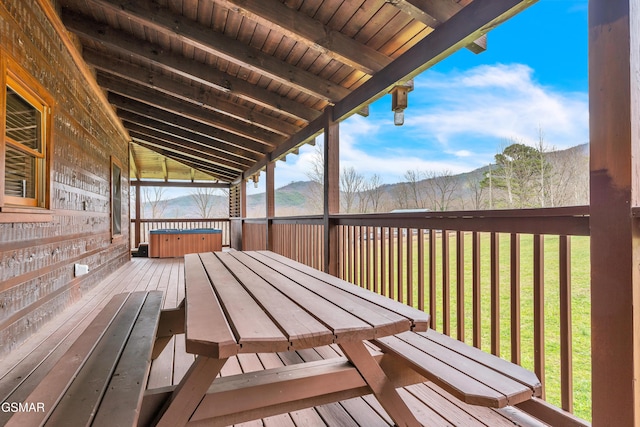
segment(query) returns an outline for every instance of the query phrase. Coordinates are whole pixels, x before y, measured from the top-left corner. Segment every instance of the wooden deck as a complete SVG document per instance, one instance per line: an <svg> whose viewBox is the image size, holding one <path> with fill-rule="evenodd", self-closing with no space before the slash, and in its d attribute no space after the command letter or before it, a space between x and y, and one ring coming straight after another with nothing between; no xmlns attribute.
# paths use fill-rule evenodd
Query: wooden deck
<svg viewBox="0 0 640 427"><path fill-rule="evenodd" d="M147 290L160 290L164 292L164 308L174 308L182 300L184 293L184 281L183 262L181 258L171 259L134 258L130 262L113 273L78 302L71 306L41 329L19 348L0 360L0 400L10 402L22 402L29 391L51 367L114 294L126 291ZM431 383L409 386L399 391L421 423L431 426L530 426L542 426L546 425L519 411L511 408L496 410L465 405ZM389 426L392 421L372 396L367 396L249 422L241 425L252 426ZM223 376L339 356L339 349L334 345L302 351L273 354L243 354L230 360L221 372ZM184 336L177 336L152 364L148 387L153 388L177 384L193 360L193 356L185 352ZM0 425L4 424L9 414L0 412Z"/></svg>

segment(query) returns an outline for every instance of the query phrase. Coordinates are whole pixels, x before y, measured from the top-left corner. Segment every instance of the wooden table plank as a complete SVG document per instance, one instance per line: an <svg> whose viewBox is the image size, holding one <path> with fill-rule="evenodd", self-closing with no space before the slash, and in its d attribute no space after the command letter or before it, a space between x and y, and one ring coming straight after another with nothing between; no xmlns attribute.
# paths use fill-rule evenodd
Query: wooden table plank
<svg viewBox="0 0 640 427"><path fill-rule="evenodd" d="M236 339L240 346L242 352L257 352L267 349L273 351L281 351L289 348L289 340L263 309L238 281L227 268L213 253L202 253L200 258L206 272L213 285L219 301L230 327L233 331Z"/></svg>
<svg viewBox="0 0 640 427"><path fill-rule="evenodd" d="M280 255L269 251L245 252L257 259L258 255L268 257L274 261L291 267L323 281L330 285L355 295L376 305L393 311L404 316L412 322L412 329L415 331L428 331L430 319L428 314L422 311L413 308L401 303L359 287L338 278L302 264Z"/></svg>
<svg viewBox="0 0 640 427"><path fill-rule="evenodd" d="M218 358L225 358L237 354L238 345L215 294L207 277L198 254L189 254L185 256L186 314L186 348L188 352Z"/></svg>
<svg viewBox="0 0 640 427"><path fill-rule="evenodd" d="M285 295L310 314L318 319L324 324L331 329L337 340L345 339L346 340L371 339L375 336L374 331L370 325L348 312L340 309L331 302L320 296L300 286L295 282L267 267L261 264L259 275L270 284L271 292L280 292ZM217 254L224 263L228 262L235 259L230 253ZM282 325L283 329L287 325Z"/></svg>
<svg viewBox="0 0 640 427"><path fill-rule="evenodd" d="M283 331L287 336L287 344L294 348L303 348L331 344L334 340L333 331L328 328L283 294L277 291L260 277L236 259L225 254L210 255L217 257L216 262L223 262L225 267L231 270L236 278L241 281L248 294L259 303L259 307L254 300L255 310L261 313L265 310L269 312L269 323L276 322L279 326L278 332ZM275 352L288 350L290 348L272 347L267 350ZM208 256L205 264L214 263ZM243 347L242 352L253 350ZM240 317L239 321L243 322L247 320ZM214 286L219 287L217 279ZM254 352L262 351L256 348Z"/></svg>
<svg viewBox="0 0 640 427"><path fill-rule="evenodd" d="M329 301L336 305L339 309L349 312L375 328L375 334L385 336L408 330L411 326L410 320L392 311L368 301L356 295L335 287L330 287L324 282L303 272L281 263L275 263L270 258L258 256L252 257L246 253L232 253L235 257L251 268L258 272L267 271L277 281L283 276ZM263 267L269 268L282 276L274 275Z"/></svg>

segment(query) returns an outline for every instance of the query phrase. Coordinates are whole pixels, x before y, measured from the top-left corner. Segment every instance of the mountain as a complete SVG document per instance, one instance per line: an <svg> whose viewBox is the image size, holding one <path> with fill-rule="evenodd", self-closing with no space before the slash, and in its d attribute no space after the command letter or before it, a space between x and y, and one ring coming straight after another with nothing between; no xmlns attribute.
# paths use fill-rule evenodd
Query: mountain
<svg viewBox="0 0 640 427"><path fill-rule="evenodd" d="M288 184L275 190L276 216L314 215L322 213L322 188L316 183L309 181L297 181ZM447 205L447 210L472 209L477 209L479 204L477 194L479 190L476 185L484 176L491 166L487 165L472 171L447 177L451 181L447 184L437 183L438 177L418 180L414 185L419 186L423 189L441 185L448 185L455 189L455 196ZM415 208L407 199L402 203L403 192L407 192L411 183L404 183L384 184L379 187L380 199L379 212L388 212L397 208ZM201 217L200 211L197 207L194 196L188 194L167 200L162 217L169 218L197 218ZM581 159L580 165L581 177L588 176L588 163L583 160L588 159L589 151L589 144L582 144L563 150L554 151L546 154L548 160L556 164L569 162L575 159ZM247 207L250 217L265 217L265 193L251 195L247 196ZM213 196L214 216L223 217L227 215L227 201L226 196L220 195ZM357 211L358 203L365 200L366 194L362 192L354 196L354 211ZM151 217L150 203L143 203L146 219Z"/></svg>

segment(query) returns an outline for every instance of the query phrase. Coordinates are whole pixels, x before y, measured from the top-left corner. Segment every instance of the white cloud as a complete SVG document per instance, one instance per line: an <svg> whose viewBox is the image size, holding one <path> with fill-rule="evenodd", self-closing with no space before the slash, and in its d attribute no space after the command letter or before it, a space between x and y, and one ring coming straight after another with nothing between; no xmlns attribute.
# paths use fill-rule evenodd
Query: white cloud
<svg viewBox="0 0 640 427"><path fill-rule="evenodd" d="M445 74L428 71L415 80L415 90L409 94L409 107L405 112L405 125L398 127L393 125L393 114L390 109L388 96L371 105L370 117L353 116L340 124L340 147L341 167L353 167L365 176L378 173L386 184L400 181L407 170L466 172L491 162L496 152L513 139L530 144L536 144L541 129L546 145L560 149L588 142L588 102L586 93L565 92L557 88L542 85L534 79L534 72L530 67L520 64L497 64L480 66L467 70ZM315 147L307 145L302 147L298 156L288 155L286 163L278 162L276 170L276 186L282 186L294 181L308 179L306 175Z"/></svg>
<svg viewBox="0 0 640 427"><path fill-rule="evenodd" d="M414 100L429 99L429 103L421 107L415 105L405 112L405 125L426 136L431 136L443 146L451 149L472 144L474 139L486 140L493 138L497 147L499 140L515 139L532 145L538 140L538 131L542 130L545 142L557 148L564 148L586 142L588 138L588 102L586 93L569 93L541 85L533 79L533 70L525 65L517 64L508 65L498 64L480 66L466 71L444 75L436 73L428 73L420 80L411 96Z"/></svg>

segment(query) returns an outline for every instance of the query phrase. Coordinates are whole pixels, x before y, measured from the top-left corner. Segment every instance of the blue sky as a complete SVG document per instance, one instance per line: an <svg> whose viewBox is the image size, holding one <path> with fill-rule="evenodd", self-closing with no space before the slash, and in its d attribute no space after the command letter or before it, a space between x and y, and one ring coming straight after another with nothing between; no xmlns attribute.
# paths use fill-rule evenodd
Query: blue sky
<svg viewBox="0 0 640 427"><path fill-rule="evenodd" d="M547 147L561 149L588 142L587 19L587 0L541 0L488 34L488 50L480 54L473 54L465 48L415 78L415 90L409 93L409 106L405 112L405 125L394 127L390 94L371 104L369 117L354 116L341 123L341 167L353 167L367 178L377 172L385 183L399 182L407 170L466 172L490 163L496 153L513 141L531 144L536 142L541 131ZM276 188L297 180L305 180L314 147L306 144L297 155L289 155L286 162L278 162L276 166ZM249 191L263 191L264 178L258 188Z"/></svg>

